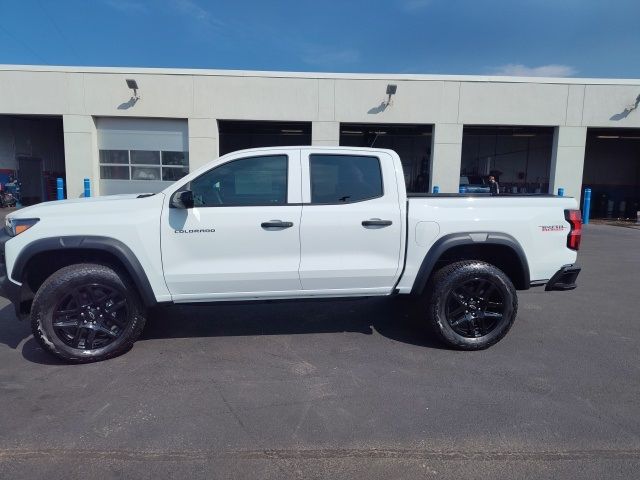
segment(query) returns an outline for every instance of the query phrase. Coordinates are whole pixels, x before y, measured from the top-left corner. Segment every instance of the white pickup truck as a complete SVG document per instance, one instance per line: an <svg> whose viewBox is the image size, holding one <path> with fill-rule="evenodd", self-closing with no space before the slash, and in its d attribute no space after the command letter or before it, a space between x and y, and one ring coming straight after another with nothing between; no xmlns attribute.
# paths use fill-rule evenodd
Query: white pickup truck
<svg viewBox="0 0 640 480"><path fill-rule="evenodd" d="M308 146L244 150L229 154L199 168L158 194L122 195L41 203L9 214L0 243L0 286L2 295L11 300L19 317L30 315L34 336L47 351L72 363L108 359L129 349L143 330L147 309L158 304L173 303L413 295L426 324L449 346L468 350L486 348L501 339L513 324L517 309L516 290L545 285L547 290L572 290L580 268L574 265L581 236L581 217L575 199L549 195L519 196L476 194L407 195L401 162L395 151L380 149Z"/></svg>

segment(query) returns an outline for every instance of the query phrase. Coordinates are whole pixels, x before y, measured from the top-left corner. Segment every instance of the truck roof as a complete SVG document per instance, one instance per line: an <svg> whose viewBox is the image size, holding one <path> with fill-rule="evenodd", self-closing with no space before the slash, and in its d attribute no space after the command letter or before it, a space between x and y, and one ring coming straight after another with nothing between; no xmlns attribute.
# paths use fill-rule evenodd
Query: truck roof
<svg viewBox="0 0 640 480"><path fill-rule="evenodd" d="M254 153L261 152L265 152L275 150L293 151L303 149L313 149L331 151L357 151L381 152L393 154L397 154L394 150L381 148L361 147L339 146L306 145L300 145L296 146L281 146L261 147L237 150L230 152L236 154L240 152Z"/></svg>

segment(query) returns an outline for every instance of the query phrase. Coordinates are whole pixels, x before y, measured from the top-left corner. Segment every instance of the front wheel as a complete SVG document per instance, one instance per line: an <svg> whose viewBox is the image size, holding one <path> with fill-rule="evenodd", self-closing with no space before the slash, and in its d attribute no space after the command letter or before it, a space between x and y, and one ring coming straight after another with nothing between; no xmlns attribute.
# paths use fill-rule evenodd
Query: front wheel
<svg viewBox="0 0 640 480"><path fill-rule="evenodd" d="M447 345L455 348L467 350L477 350L487 348L502 339L513 325L517 312L517 294L511 281L501 270L490 264L479 261L461 261L446 266L436 272L427 285L427 313L433 331Z"/></svg>
<svg viewBox="0 0 640 480"><path fill-rule="evenodd" d="M123 276L119 276L112 268L97 264L77 264L62 268L49 277L37 291L31 308L31 325L34 336L44 349L63 360L75 363L83 363L102 360L122 354L130 348L141 333L145 322L142 305L134 287Z"/></svg>

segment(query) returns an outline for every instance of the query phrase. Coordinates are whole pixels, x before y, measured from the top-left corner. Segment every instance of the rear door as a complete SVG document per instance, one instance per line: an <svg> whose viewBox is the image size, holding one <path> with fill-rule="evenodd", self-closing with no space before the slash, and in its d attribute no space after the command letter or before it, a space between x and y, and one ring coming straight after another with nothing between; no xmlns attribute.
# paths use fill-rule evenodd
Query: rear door
<svg viewBox="0 0 640 480"><path fill-rule="evenodd" d="M302 149L302 186L303 202L300 232L301 246L300 277L303 289L308 295L317 292L325 294L348 295L390 293L397 279L400 269L402 236L403 228L399 195L393 159L389 154L382 151L368 152L322 149Z"/></svg>

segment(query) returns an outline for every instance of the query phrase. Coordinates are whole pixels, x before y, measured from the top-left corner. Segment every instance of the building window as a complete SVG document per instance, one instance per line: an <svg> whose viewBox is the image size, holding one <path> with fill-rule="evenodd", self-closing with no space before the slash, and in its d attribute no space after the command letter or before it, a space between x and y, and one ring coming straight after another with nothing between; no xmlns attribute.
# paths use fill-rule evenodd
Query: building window
<svg viewBox="0 0 640 480"><path fill-rule="evenodd" d="M128 150L100 150L99 155L101 164L129 164Z"/></svg>
<svg viewBox="0 0 640 480"><path fill-rule="evenodd" d="M133 165L160 165L160 151L133 150L129 150L130 158L130 163Z"/></svg>
<svg viewBox="0 0 640 480"><path fill-rule="evenodd" d="M100 150L99 154L100 166L100 178L106 180L134 180L175 181L188 174L188 152L178 151L134 150Z"/></svg>

